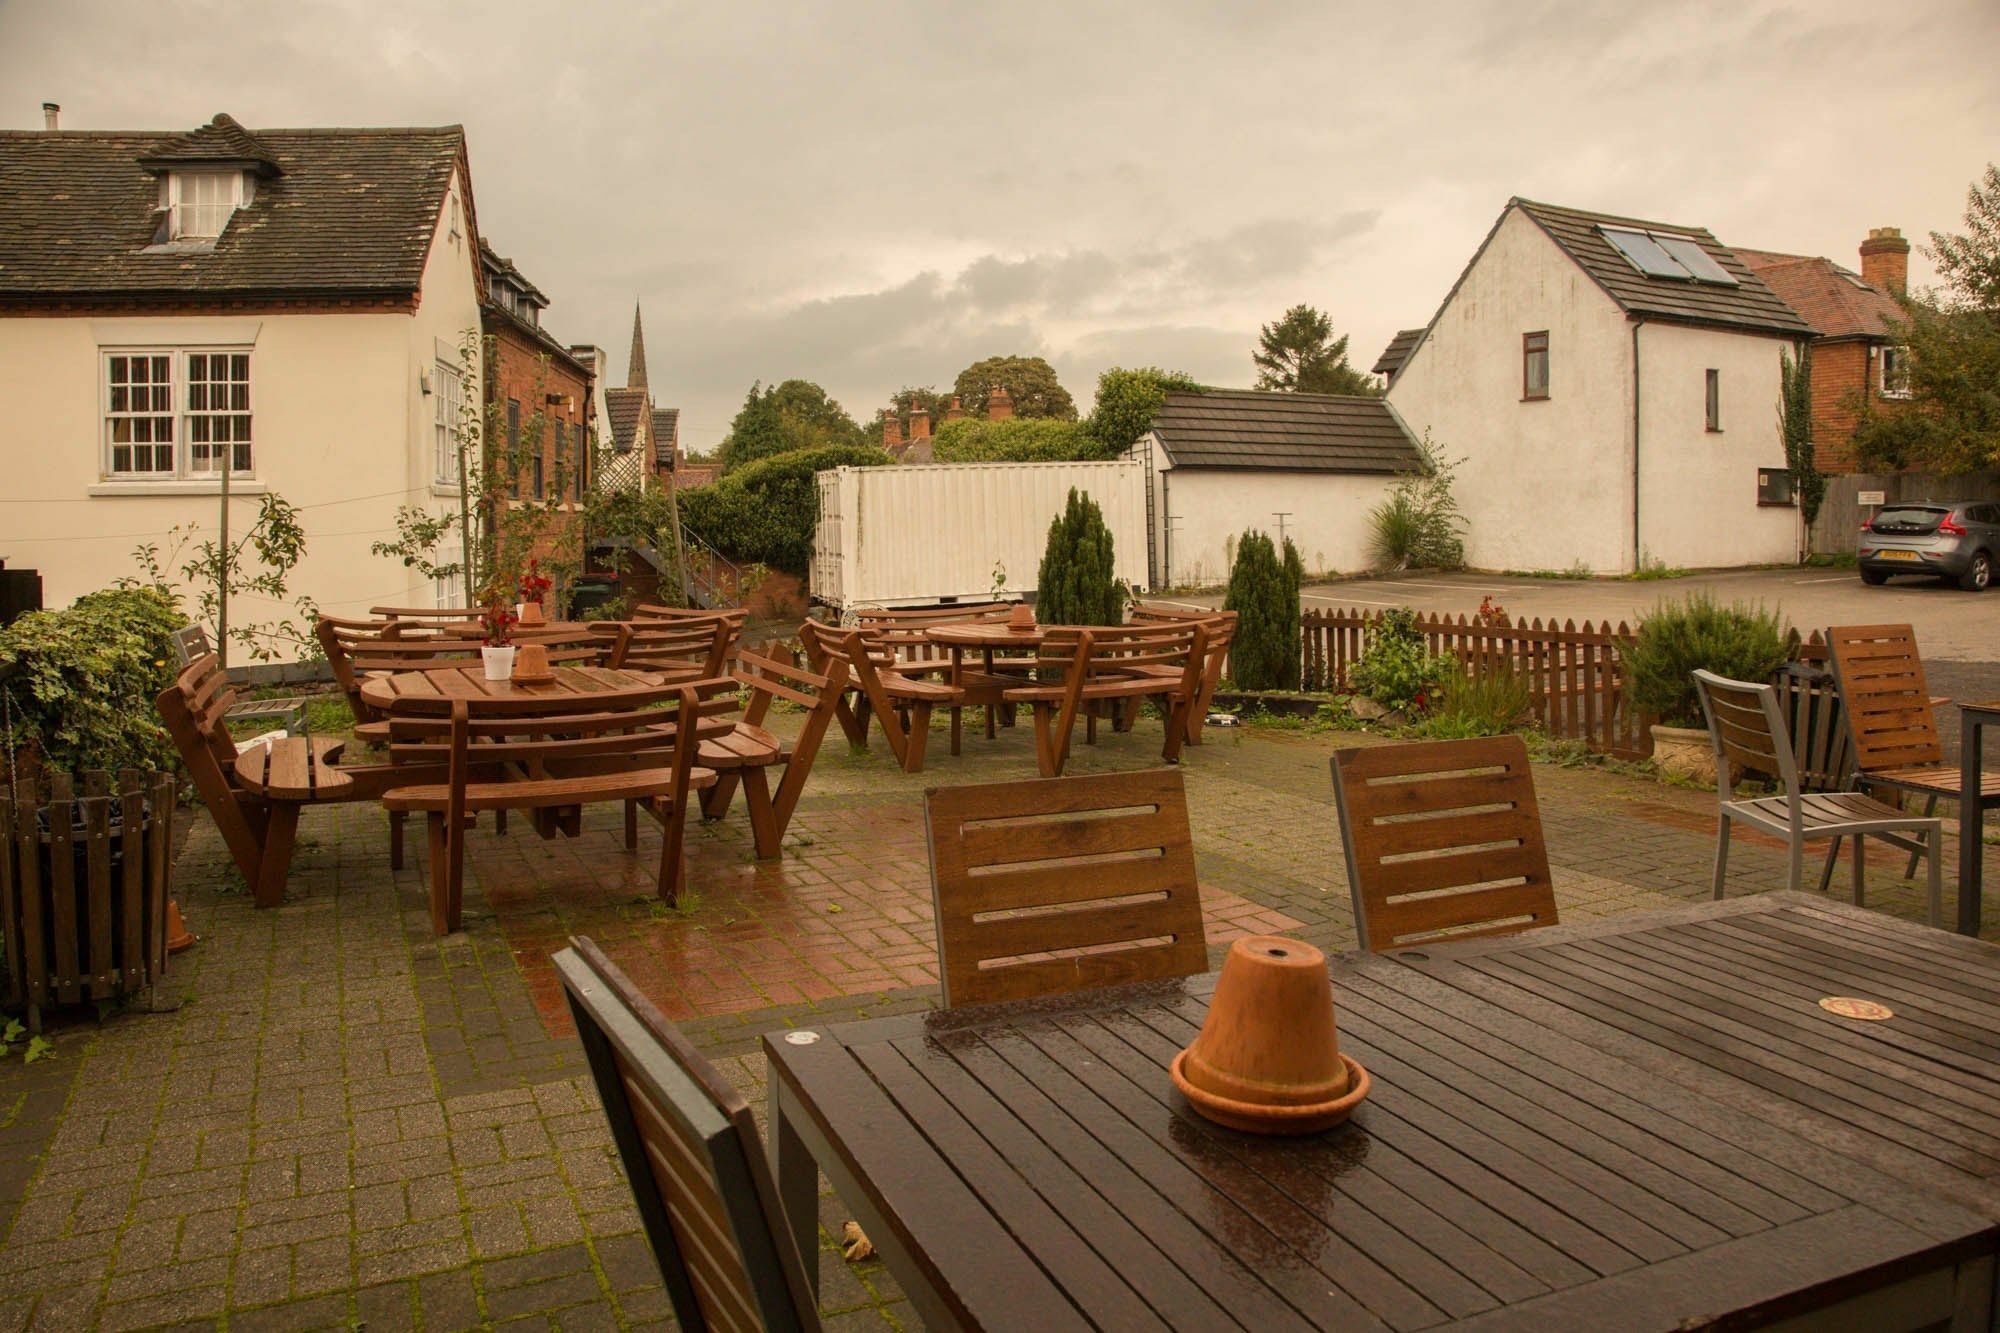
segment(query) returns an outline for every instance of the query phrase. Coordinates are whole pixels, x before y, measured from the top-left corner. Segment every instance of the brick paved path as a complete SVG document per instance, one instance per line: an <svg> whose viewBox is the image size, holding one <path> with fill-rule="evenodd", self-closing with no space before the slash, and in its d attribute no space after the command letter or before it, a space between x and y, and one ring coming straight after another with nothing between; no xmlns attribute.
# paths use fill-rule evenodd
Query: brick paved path
<svg viewBox="0 0 2000 1333"><path fill-rule="evenodd" d="M625 854L614 808L590 813L582 839L542 843L517 822L511 836L473 839L464 933L440 944L429 935L419 864L392 876L380 812L350 805L309 812L286 904L255 912L201 814L179 865L180 897L204 942L176 960L165 994L179 1009L57 1025L58 1059L0 1065L0 1329L193 1325L262 1328L644 1327L670 1320L546 957L572 932L594 935L763 1109L762 1031L933 1006L936 971L920 813L923 786L1032 776L1032 749L1024 727L991 743L969 733L963 758L938 752L927 774L904 776L882 753L825 752L779 863L755 863L741 812L691 837L691 898L672 910L652 897L653 838ZM1243 932L1285 930L1337 951L1355 943L1325 762L1331 749L1362 738L1218 730L1185 761L1212 953ZM1596 771L1538 766L1536 774L1565 919L1647 910L1708 892L1714 796ZM907 1304L879 1265L846 1266L829 1244L821 1257L830 1327L911 1326ZM1075 772L1135 768L1157 760L1156 723L1077 752ZM1768 840L1743 840L1733 861L1733 892L1781 884L1782 860ZM1921 900L1880 855L1874 905L1915 917ZM830 1230L842 1216L829 1195L821 1213Z"/></svg>

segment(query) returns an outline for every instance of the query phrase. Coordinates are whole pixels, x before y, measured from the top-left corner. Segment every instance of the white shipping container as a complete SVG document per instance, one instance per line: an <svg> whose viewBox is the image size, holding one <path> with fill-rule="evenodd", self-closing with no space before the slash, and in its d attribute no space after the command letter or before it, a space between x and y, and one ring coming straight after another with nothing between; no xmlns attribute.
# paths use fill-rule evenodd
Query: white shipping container
<svg viewBox="0 0 2000 1333"><path fill-rule="evenodd" d="M818 472L818 513L810 575L810 594L835 608L921 606L944 602L987 600L995 591L996 568L1001 572L999 595L1014 598L1033 592L1050 525L1063 511L1072 486L1096 501L1113 536L1115 576L1142 591L1147 577L1145 481L1142 463L1123 460L1103 462L896 465L866 468L844 467Z"/></svg>

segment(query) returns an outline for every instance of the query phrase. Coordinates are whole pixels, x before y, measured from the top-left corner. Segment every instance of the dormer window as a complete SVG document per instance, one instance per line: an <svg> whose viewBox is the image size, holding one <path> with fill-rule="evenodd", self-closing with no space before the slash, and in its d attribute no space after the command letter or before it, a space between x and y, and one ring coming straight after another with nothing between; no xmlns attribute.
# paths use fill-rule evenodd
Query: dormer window
<svg viewBox="0 0 2000 1333"><path fill-rule="evenodd" d="M235 210L243 204L244 173L240 170L208 171L176 170L168 174L169 240L214 240L222 234Z"/></svg>

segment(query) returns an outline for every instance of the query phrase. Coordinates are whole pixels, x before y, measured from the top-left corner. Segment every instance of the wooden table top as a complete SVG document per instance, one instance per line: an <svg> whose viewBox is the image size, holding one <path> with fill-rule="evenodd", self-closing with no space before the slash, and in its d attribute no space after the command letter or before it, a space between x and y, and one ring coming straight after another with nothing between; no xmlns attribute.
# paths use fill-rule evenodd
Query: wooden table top
<svg viewBox="0 0 2000 1333"><path fill-rule="evenodd" d="M1045 627L1037 624L1022 630L1012 629L1005 620L955 622L924 627L925 639L942 646L966 648L1000 648L1011 647L1030 648L1038 646L1045 639Z"/></svg>
<svg viewBox="0 0 2000 1333"><path fill-rule="evenodd" d="M1342 1047L1373 1074L1373 1092L1344 1127L1296 1140L1241 1135L1202 1120L1172 1088L1165 1066L1200 1030L1213 976L1011 1005L884 1019L767 1037L775 1122L798 1130L927 1318L972 1327L1377 1327L1670 1328L1689 1317L1809 1309L1845 1276L1883 1265L1864 1286L1954 1267L2000 1249L2000 949L1788 893L1581 930L1547 929L1484 948L1434 948L1420 964L1362 955L1332 963ZM1839 1019L1817 1005L1829 994L1875 999L1897 1010L1887 1023Z"/></svg>
<svg viewBox="0 0 2000 1333"><path fill-rule="evenodd" d="M274 800L303 801L337 799L342 790L352 785L352 779L335 765L345 745L342 738L314 736L310 737L287 737L251 747L236 756L236 775L245 789Z"/></svg>
<svg viewBox="0 0 2000 1333"><path fill-rule="evenodd" d="M483 702L497 711L532 712L538 701L555 697L651 690L663 685L663 677L657 672L591 667L556 666L553 680L544 684L524 684L510 680L486 680L481 662L469 661L464 664L419 671L378 672L362 681L360 695L369 706L388 712L448 712L454 700L462 698Z"/></svg>

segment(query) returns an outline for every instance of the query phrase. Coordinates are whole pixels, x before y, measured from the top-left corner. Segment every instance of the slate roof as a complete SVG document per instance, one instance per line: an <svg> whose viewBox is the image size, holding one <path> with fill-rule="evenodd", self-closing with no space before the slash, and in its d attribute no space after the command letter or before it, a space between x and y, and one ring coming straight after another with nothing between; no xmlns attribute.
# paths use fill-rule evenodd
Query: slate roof
<svg viewBox="0 0 2000 1333"><path fill-rule="evenodd" d="M652 411L652 438L656 465L663 464L672 467L677 460L678 408L657 408Z"/></svg>
<svg viewBox="0 0 2000 1333"><path fill-rule="evenodd" d="M1860 338L1886 340L1895 338L1894 326L1906 318L1899 304L1887 293L1862 281L1860 276L1826 258L1742 249L1735 252L1768 286L1817 329L1822 339Z"/></svg>
<svg viewBox="0 0 2000 1333"><path fill-rule="evenodd" d="M1423 327L1399 331L1395 334L1372 367L1372 373L1393 376L1401 368L1425 332Z"/></svg>
<svg viewBox="0 0 2000 1333"><path fill-rule="evenodd" d="M1628 313L1688 323L1810 336L1816 329L1757 277L1746 264L1705 229L1601 214L1515 198L1509 202L1535 220L1557 245ZM1739 281L1736 286L1648 276L1633 266L1598 230L1605 225L1682 235L1695 241L1708 256Z"/></svg>
<svg viewBox="0 0 2000 1333"><path fill-rule="evenodd" d="M606 407L614 451L621 453L629 452L634 446L640 421L649 408L649 394L644 388L609 388L605 391Z"/></svg>
<svg viewBox="0 0 2000 1333"><path fill-rule="evenodd" d="M1376 397L1221 390L1202 392L1169 392L1151 426L1177 468L1193 467L1385 474L1414 470L1421 463L1415 444L1384 399Z"/></svg>
<svg viewBox="0 0 2000 1333"><path fill-rule="evenodd" d="M12 298L403 295L417 290L450 177L465 151L461 127L247 131L221 116L194 134L119 132L0 132L0 296ZM151 247L158 230L158 177L141 162L215 161L217 154L265 153L275 173L258 182L253 203L238 211L213 246Z"/></svg>

